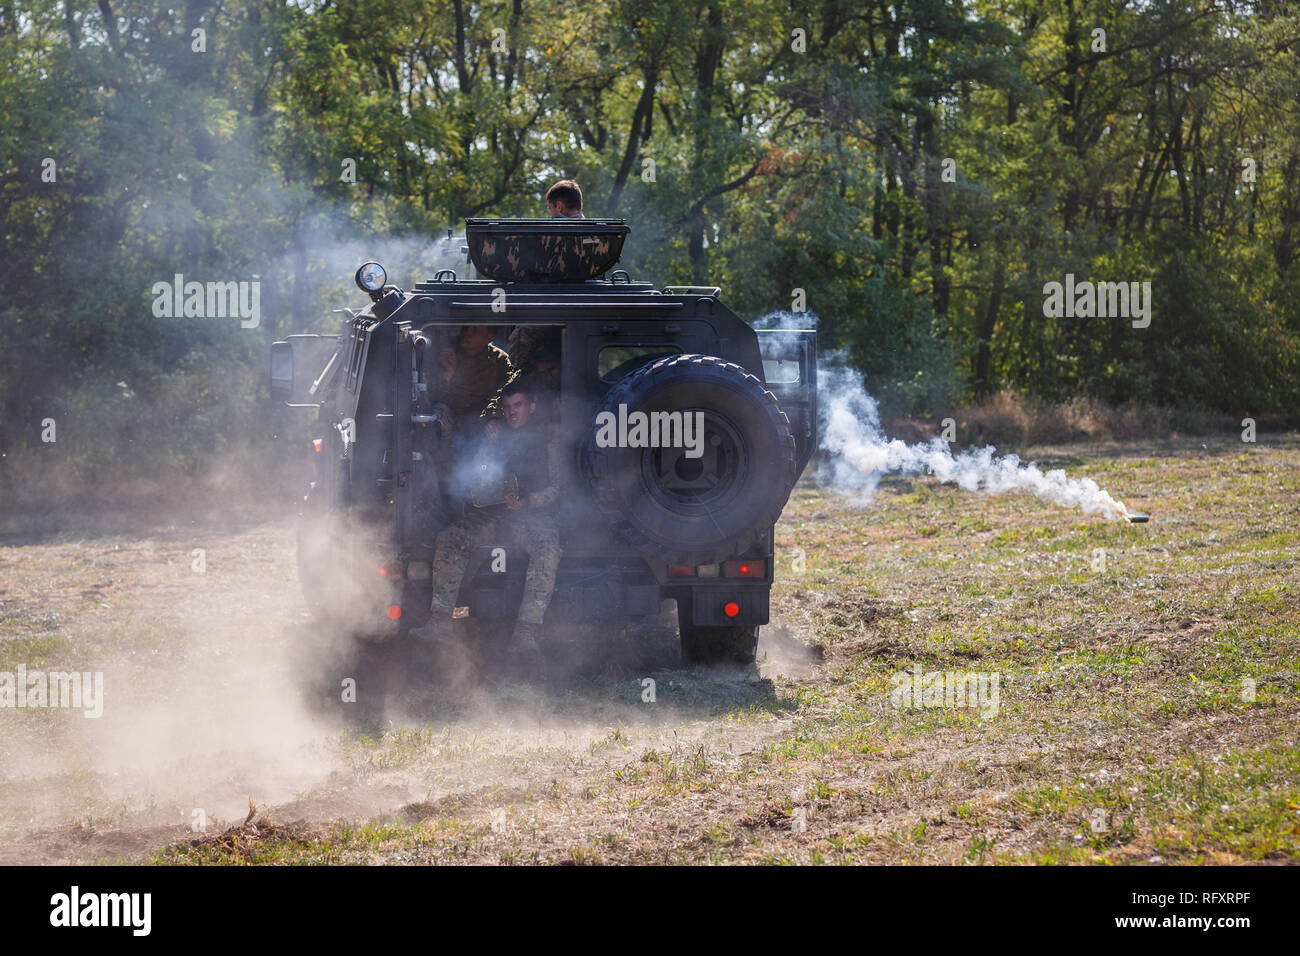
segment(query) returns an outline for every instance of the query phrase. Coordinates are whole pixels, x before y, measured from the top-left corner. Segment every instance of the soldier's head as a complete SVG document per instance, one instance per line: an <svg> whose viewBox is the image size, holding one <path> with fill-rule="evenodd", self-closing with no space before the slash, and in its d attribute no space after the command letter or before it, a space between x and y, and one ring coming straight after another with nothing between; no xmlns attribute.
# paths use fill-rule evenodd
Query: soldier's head
<svg viewBox="0 0 1300 956"><path fill-rule="evenodd" d="M494 336L494 329L489 326L463 326L458 338L458 343L462 351L466 353L474 353L482 350L489 344Z"/></svg>
<svg viewBox="0 0 1300 956"><path fill-rule="evenodd" d="M545 348L536 358L533 369L539 379L549 388L558 389L560 385L561 375L559 350L552 348Z"/></svg>
<svg viewBox="0 0 1300 956"><path fill-rule="evenodd" d="M517 380L506 386L501 393L501 407L508 427L515 429L521 428L531 420L537 408L536 399L529 386Z"/></svg>
<svg viewBox="0 0 1300 956"><path fill-rule="evenodd" d="M574 180L561 180L554 184L547 192L546 199L548 210L551 216L562 216L572 218L581 218L583 201L580 188Z"/></svg>

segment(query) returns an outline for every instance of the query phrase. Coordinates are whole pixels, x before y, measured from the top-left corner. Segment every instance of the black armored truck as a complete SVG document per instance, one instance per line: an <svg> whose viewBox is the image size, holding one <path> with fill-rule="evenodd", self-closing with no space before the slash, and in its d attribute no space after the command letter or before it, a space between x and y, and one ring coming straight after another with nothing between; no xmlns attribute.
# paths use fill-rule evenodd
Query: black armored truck
<svg viewBox="0 0 1300 956"><path fill-rule="evenodd" d="M717 287L650 285L616 269L629 228L621 219L470 219L458 243L463 275L447 268L406 291L392 285L379 262L362 264L354 279L371 301L360 309L345 309L338 331L292 335L271 345L270 382L273 400L318 410L310 450L316 473L302 504L297 565L305 598L314 615L369 641L403 638L429 619L435 538L464 509L479 506L478 492L455 480L467 428L440 399L441 357L465 327L488 326L497 345L534 344L513 374L536 374L529 366L545 356L556 392L548 408L566 467L556 515L563 550L542 632L581 624L614 627L659 616L664 599L675 599L684 663L753 662L759 626L767 623L775 562L773 527L817 444L815 331L757 331L725 306ZM513 621L523 593L527 558L485 545L471 556L455 605L485 624Z"/></svg>

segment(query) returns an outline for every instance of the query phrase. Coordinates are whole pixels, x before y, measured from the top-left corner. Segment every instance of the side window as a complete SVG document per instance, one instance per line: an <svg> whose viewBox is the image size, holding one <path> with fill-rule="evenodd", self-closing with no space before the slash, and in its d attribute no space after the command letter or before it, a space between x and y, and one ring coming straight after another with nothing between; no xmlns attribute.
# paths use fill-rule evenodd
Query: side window
<svg viewBox="0 0 1300 956"><path fill-rule="evenodd" d="M597 370L602 381L609 383L617 381L645 365L665 356L679 353L680 349L675 346L664 344L654 345L610 345L600 348L597 359Z"/></svg>
<svg viewBox="0 0 1300 956"><path fill-rule="evenodd" d="M763 358L764 376L767 384L797 384L800 380L800 367L798 359Z"/></svg>

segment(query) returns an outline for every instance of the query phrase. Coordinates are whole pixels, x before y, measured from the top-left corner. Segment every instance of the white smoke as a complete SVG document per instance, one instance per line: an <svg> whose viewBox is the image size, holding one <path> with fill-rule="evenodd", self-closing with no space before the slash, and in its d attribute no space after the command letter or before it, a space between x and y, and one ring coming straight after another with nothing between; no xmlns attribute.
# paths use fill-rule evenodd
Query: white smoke
<svg viewBox="0 0 1300 956"><path fill-rule="evenodd" d="M844 353L833 353L819 359L818 397L822 420L821 450L829 454L832 486L864 507L872 501L881 479L888 474L929 474L941 482L954 484L966 491L999 494L1018 491L1027 492L1058 505L1072 507L1110 519L1130 520L1126 506L1088 478L1070 478L1061 468L1045 471L1013 454L999 456L991 445L954 454L947 441L940 437L921 443L909 443L885 436L876 401L865 391L860 374L848 367ZM816 314L780 311L769 314L755 324L758 328L791 330L817 328Z"/></svg>
<svg viewBox="0 0 1300 956"><path fill-rule="evenodd" d="M1013 454L998 456L991 445L954 454L946 441L939 436L925 443L907 443L883 434L877 404L858 382L856 372L838 365L819 370L819 400L825 419L822 448L829 453L833 486L863 504L871 502L881 478L887 474L927 474L968 491L996 494L1017 491L1027 492L1064 507L1074 507L1112 519L1129 519L1127 508L1089 478L1070 478L1061 468L1045 471Z"/></svg>

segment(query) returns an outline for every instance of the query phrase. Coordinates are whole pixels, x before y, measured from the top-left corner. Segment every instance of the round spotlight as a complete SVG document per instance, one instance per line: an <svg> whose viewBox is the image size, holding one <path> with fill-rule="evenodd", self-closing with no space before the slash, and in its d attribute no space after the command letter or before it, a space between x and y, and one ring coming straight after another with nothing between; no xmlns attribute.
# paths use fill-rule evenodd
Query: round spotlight
<svg viewBox="0 0 1300 956"><path fill-rule="evenodd" d="M385 269L378 263L373 261L367 261L357 271L355 277L356 284L364 291L371 293L378 292L384 288L387 278Z"/></svg>

